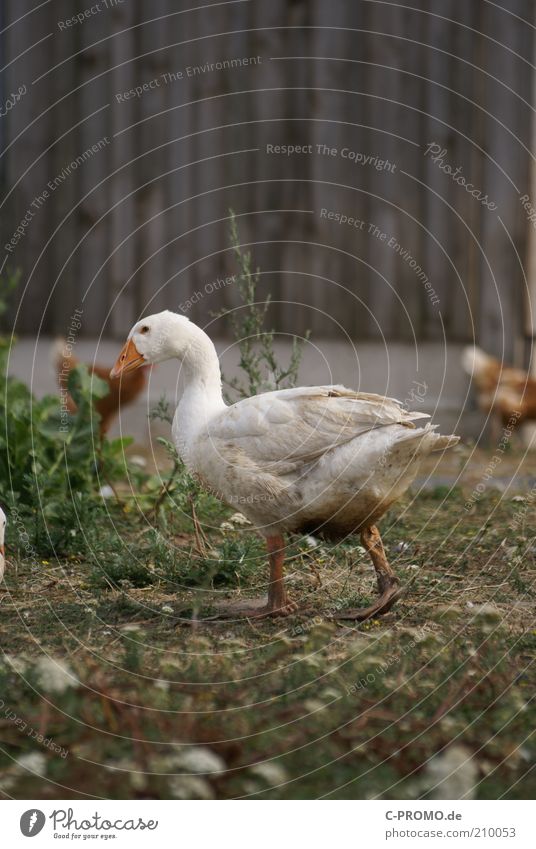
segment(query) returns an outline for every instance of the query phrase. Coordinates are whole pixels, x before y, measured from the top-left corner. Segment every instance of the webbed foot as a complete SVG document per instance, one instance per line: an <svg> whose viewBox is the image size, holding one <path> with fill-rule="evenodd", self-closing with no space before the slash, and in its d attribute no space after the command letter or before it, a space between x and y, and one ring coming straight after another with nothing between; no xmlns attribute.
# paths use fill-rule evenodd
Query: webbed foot
<svg viewBox="0 0 536 849"><path fill-rule="evenodd" d="M241 602L233 602L220 604L215 615L209 618L210 620L227 619L237 619L244 618L259 619L271 617L286 617L298 611L298 604L286 597L279 601L270 601L268 598L248 599Z"/></svg>
<svg viewBox="0 0 536 849"><path fill-rule="evenodd" d="M367 607L361 608L349 608L331 615L330 618L340 620L346 620L363 621L380 616L388 612L405 591L400 585L398 578L394 577L389 579L389 585L385 578L385 588L375 603Z"/></svg>

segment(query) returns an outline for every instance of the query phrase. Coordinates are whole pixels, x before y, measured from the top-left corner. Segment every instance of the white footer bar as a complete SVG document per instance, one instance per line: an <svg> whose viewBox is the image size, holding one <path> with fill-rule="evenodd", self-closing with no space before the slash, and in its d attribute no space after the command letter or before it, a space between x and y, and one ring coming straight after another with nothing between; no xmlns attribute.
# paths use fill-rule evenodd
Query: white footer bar
<svg viewBox="0 0 536 849"><path fill-rule="evenodd" d="M29 846L44 847L70 844L157 847L178 846L197 847L216 846L220 849L274 849L274 847L305 846L309 849L323 849L334 845L372 849L397 845L426 849L430 847L478 847L486 844L513 849L534 849L536 842L534 819L534 803L530 801L454 801L450 802L362 801L172 801L149 800L129 801L9 801L1 802L2 845L8 847ZM35 836L35 844L28 842Z"/></svg>

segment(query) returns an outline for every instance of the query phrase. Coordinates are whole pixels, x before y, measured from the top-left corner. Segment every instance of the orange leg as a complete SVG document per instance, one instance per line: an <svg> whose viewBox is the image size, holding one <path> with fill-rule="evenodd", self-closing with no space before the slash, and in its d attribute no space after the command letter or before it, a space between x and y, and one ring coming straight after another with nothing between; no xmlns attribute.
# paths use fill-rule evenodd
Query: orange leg
<svg viewBox="0 0 536 849"><path fill-rule="evenodd" d="M285 542L282 535L267 538L267 546L269 554L270 576L270 581L268 591L268 600L266 606L269 614L276 615L286 615L297 610L297 605L293 602L289 601L284 584L283 571Z"/></svg>
<svg viewBox="0 0 536 849"><path fill-rule="evenodd" d="M368 552L372 560L376 573L379 597L376 603L366 608L356 608L348 609L334 615L333 618L340 619L349 619L361 621L381 615L389 611L401 595L400 582L393 571L387 560L381 538L377 527L373 525L362 531L361 536L362 544Z"/></svg>
<svg viewBox="0 0 536 849"><path fill-rule="evenodd" d="M269 555L270 577L268 589L268 599L251 599L245 602L222 606L219 610L216 618L236 618L240 617L253 618L264 618L270 616L286 616L298 610L297 604L289 600L284 584L283 571L285 542L282 535L267 537L267 546Z"/></svg>

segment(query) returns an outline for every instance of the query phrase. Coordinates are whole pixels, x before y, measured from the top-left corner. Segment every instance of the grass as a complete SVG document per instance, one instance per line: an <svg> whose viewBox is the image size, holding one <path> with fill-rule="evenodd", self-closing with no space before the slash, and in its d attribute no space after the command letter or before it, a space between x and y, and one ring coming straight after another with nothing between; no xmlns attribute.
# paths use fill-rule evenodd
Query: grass
<svg viewBox="0 0 536 849"><path fill-rule="evenodd" d="M0 594L0 625L5 656L0 663L0 788L5 796L17 798L320 798L420 798L435 795L446 749L454 747L465 763L457 775L461 783L469 770L477 798L534 798L536 787L532 701L535 693L534 540L530 536L530 518L515 532L509 528L524 505L496 492L487 492L467 514L463 490L432 490L398 504L381 523L389 556L408 593L385 618L356 626L335 622L327 614L349 604L366 604L374 595L372 568L356 541L314 548L292 539L287 568L289 588L304 610L287 620L204 623L198 619L218 598L257 595L268 580L264 551L253 535L231 520L231 511L208 498L199 505L208 547L199 553L188 514L167 514L165 532L156 532L136 511L115 513L95 526L89 544L59 560L12 556ZM16 533L12 528L10 551L16 550ZM47 654L61 665L43 664Z"/></svg>

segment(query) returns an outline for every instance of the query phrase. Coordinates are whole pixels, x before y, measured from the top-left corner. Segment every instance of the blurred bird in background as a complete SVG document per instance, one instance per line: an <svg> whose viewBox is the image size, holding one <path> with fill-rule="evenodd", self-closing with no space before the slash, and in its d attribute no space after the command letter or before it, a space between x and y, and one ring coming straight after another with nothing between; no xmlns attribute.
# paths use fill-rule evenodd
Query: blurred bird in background
<svg viewBox="0 0 536 849"><path fill-rule="evenodd" d="M492 413L495 426L507 427L513 421L517 424L526 421L536 421L536 380L523 370L502 365L500 361L487 354L478 347L470 346L464 349L462 356L462 368L472 378L477 394L479 407L482 412Z"/></svg>
<svg viewBox="0 0 536 849"><path fill-rule="evenodd" d="M96 400L95 407L100 416L100 431L101 437L106 435L121 408L133 403L143 391L146 385L149 368L142 368L136 371L126 374L120 378L110 378L110 366L86 363L88 371L107 383L109 387L109 393L103 398ZM51 361L57 377L58 384L61 390L65 390L70 372L81 362L70 353L66 356L67 347L64 339L58 338L54 343L51 354ZM67 400L68 411L72 413L76 412L76 405L69 394Z"/></svg>

